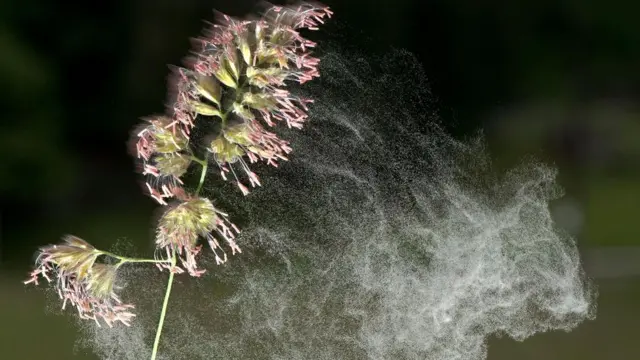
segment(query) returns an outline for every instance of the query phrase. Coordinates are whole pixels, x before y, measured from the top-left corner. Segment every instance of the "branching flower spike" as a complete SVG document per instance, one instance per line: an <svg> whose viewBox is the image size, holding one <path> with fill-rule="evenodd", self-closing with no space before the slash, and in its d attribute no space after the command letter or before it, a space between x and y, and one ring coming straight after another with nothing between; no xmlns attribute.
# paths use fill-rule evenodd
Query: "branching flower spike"
<svg viewBox="0 0 640 360"><path fill-rule="evenodd" d="M131 320L135 315L129 311L135 306L128 304L123 304L113 290L118 266L96 263L96 260L102 253L85 241L74 236L69 235L64 238L64 244L46 246L41 249L36 261L36 268L30 275L30 279L24 282L38 284L38 277L43 277L49 282L55 281L55 286L59 296L63 301L62 309L65 309L67 302L76 307L80 317L84 319L93 319L100 326L99 318L103 320L110 328L114 322L120 322L128 326Z"/></svg>
<svg viewBox="0 0 640 360"><path fill-rule="evenodd" d="M274 132L277 124L282 123L290 128L301 129L307 119L308 105L312 100L298 96L287 89L287 82L305 83L319 76L319 59L312 56L311 51L316 44L299 34L302 29L315 30L332 14L329 8L304 4L296 7L271 6L258 20L245 21L233 19L225 15L198 39L192 56L185 62L186 66L173 68L169 90L172 95L167 114L148 117L134 132L132 151L139 164L140 173L146 177L145 187L151 197L166 208L157 225L154 258L131 258L96 249L86 241L73 236L65 237L63 243L43 247L38 254L35 267L26 283L37 283L40 276L53 283L65 307L68 302L76 307L81 318L105 322L109 327L118 322L128 325L135 315L130 312L134 305L123 304L114 291L118 268L127 263L154 263L160 270L169 269L169 278L150 359L156 359L174 276L185 272L192 276L201 276L205 270L198 267L197 257L206 242L220 265L229 259L222 243L233 255L241 251L235 240L239 230L213 200L200 194L210 165L217 168L222 179L231 181L245 195L253 188L263 183L249 165L262 162L276 167L292 150L288 143ZM186 182L192 167L200 168L199 182L193 186Z"/></svg>
<svg viewBox="0 0 640 360"><path fill-rule="evenodd" d="M150 196L162 205L171 205L162 218L157 241L160 255L170 258L174 250L183 264L178 272L186 271L195 277L202 274L197 268L195 257L200 250L196 239L205 237L213 250L218 263L226 262L227 257L215 239L209 232L215 229L230 247L233 254L240 250L232 240L237 229L208 199L209 206L215 210L216 225L208 227L203 231L193 231L183 220L190 218L184 211L198 194L201 184L193 194L184 186L183 178L192 162L207 167L211 160L224 180L231 180L244 195L248 195L252 187L261 186L261 180L249 165L261 161L276 167L279 160L286 160L292 149L287 141L268 129L281 122L292 128L301 128L307 117L307 104L313 101L295 95L286 89L286 81L303 83L319 76L318 68L319 59L312 56L310 51L316 44L302 37L298 31L304 28L313 30L333 13L328 9L305 5L295 8L271 7L260 20L241 21L222 15L220 24L213 25L203 36L195 40L196 46L193 56L187 60L187 67L173 69L171 88L173 100L169 110L171 114L150 118L138 133L135 154L142 164L142 174L149 176L146 185ZM208 133L203 143L198 143L192 136L194 128L207 129ZM177 211L181 211L181 221L171 220ZM178 198L176 203L168 203L171 198Z"/></svg>

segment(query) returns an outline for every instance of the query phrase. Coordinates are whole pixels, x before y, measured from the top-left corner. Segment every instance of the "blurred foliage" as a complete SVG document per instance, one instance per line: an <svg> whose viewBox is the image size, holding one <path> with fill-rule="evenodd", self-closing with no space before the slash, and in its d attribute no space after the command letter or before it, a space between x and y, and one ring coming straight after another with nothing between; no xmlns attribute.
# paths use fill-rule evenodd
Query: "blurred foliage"
<svg viewBox="0 0 640 360"><path fill-rule="evenodd" d="M587 220L585 234L585 242L590 245L616 246L621 245L633 246L639 244L638 217L640 210L640 192L637 179L608 177L589 180L588 193Z"/></svg>
<svg viewBox="0 0 640 360"><path fill-rule="evenodd" d="M61 191L68 183L73 171L72 155L65 150L61 140L61 129L58 125L61 111L59 98L56 93L57 79L49 64L41 59L38 54L13 33L4 27L0 27L0 48L3 54L0 58L0 81L3 85L4 89L1 105L5 119L0 126L0 193L27 199L46 197L47 192Z"/></svg>

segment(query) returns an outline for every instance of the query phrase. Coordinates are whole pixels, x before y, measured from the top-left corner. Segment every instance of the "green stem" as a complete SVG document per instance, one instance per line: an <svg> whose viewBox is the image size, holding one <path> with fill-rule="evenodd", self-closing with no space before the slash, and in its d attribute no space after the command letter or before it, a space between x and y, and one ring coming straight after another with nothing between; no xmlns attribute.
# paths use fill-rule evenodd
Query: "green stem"
<svg viewBox="0 0 640 360"><path fill-rule="evenodd" d="M152 351L151 360L156 360L158 349L167 310L175 273L174 274L173 268L175 267L177 260L175 249L172 253L171 268L167 286L159 320ZM202 165L202 170L200 180L195 195L197 196L201 190L206 176L208 164L208 153L205 153L205 158L201 160L194 157L192 159ZM123 261L124 261L122 257L115 256ZM141 260L148 260L146 259L138 259ZM123 258L128 259L130 258Z"/></svg>
<svg viewBox="0 0 640 360"><path fill-rule="evenodd" d="M167 286L159 320L158 324L155 338L152 351L151 360L155 360L157 356L158 349L160 340L169 300L172 288L175 273L173 269L176 263L176 255L174 250L171 262L171 268Z"/></svg>
<svg viewBox="0 0 640 360"><path fill-rule="evenodd" d="M201 190L206 176L208 165L208 153L205 153L205 159L203 160L201 164L202 166L202 170L200 180L198 186L196 190L195 194L197 197Z"/></svg>

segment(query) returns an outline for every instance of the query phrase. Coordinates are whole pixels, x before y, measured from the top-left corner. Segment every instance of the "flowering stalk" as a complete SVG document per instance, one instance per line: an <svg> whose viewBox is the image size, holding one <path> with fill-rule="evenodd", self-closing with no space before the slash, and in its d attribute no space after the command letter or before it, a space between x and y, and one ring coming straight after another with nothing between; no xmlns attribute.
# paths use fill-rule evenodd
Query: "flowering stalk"
<svg viewBox="0 0 640 360"><path fill-rule="evenodd" d="M138 159L148 194L166 209L159 221L156 233L156 253L153 259L128 258L96 249L85 241L75 237L67 237L64 244L42 247L30 278L26 283L36 282L40 275L50 281L49 272L57 278L56 285L64 307L67 301L77 307L81 317L104 320L109 326L117 320L127 325L134 315L128 311L134 305L123 305L113 291L113 284L118 268L125 263L152 262L161 270L167 269L170 273L151 358L156 358L174 275L187 272L191 276L200 276L206 271L197 267L197 256L202 248L201 242L207 243L218 264L227 262L226 247L233 255L242 251L234 240L239 230L229 219L228 215L201 193L210 166L217 168L222 179L232 182L245 195L262 183L251 166L259 161L276 167L292 151L289 142L280 138L272 130L278 122L300 130L307 118L308 105L312 100L296 96L286 89L286 83L293 80L301 84L319 76L318 68L319 59L311 56L310 50L317 44L300 36L300 29L316 30L332 13L328 8L309 5L294 7L271 6L259 20L241 21L223 15L219 24L213 26L195 41L194 56L188 59L185 67L174 67L170 86L173 99L167 114L147 118L134 134L133 155ZM200 169L199 182L194 189L185 184L185 177L194 165ZM109 257L117 261L115 265L95 262L100 257ZM206 132L202 140L191 135Z"/></svg>

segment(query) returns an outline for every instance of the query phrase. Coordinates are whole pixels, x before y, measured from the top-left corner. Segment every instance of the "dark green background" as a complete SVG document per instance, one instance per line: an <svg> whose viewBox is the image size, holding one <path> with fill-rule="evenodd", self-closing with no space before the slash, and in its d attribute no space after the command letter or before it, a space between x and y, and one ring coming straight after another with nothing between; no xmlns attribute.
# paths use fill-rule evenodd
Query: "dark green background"
<svg viewBox="0 0 640 360"><path fill-rule="evenodd" d="M560 0L481 1L329 0L337 16L329 31L340 31L344 42L360 39L362 51L384 50L391 46L410 50L423 62L440 105L442 116L457 136L483 127L498 166L508 166L527 153L557 164L572 207L584 217L575 227L566 212L558 210L558 221L574 231L585 257L587 270L600 287L598 318L571 333L543 334L519 344L506 339L490 341L489 359L640 359L638 323L640 319L640 205L639 158L640 112L640 27L638 23L640 4L621 0L598 1ZM20 283L38 246L57 241L62 234L72 232L104 247L126 238L142 249L149 249L154 204L142 194L125 144L139 117L164 111L166 64L178 64L190 48L189 37L198 36L204 20L211 19L213 8L236 16L253 10L254 1L157 0L95 1L74 4L41 0L0 1L0 202L0 359L72 359L72 347L75 331L66 317L45 314L43 293L25 290Z"/></svg>

